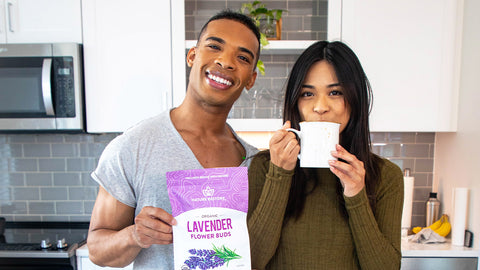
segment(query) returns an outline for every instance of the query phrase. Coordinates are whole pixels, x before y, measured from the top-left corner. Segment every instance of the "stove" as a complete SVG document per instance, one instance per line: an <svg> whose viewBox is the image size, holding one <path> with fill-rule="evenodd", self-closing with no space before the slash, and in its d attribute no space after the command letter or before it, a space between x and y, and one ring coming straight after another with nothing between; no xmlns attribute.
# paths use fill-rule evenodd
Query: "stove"
<svg viewBox="0 0 480 270"><path fill-rule="evenodd" d="M37 269L67 270L76 269L76 260L75 253L76 249L85 243L87 237L89 222L7 222L2 218L0 218L0 269L4 270Z"/></svg>

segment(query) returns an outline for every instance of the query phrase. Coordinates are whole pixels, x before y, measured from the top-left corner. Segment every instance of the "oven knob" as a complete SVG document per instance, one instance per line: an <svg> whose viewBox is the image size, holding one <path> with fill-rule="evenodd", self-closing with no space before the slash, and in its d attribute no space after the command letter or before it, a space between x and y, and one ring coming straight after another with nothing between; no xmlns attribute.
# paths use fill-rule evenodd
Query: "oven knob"
<svg viewBox="0 0 480 270"><path fill-rule="evenodd" d="M65 242L65 239L60 239L62 240L57 240L57 247L58 249L62 249L68 246L67 245Z"/></svg>
<svg viewBox="0 0 480 270"><path fill-rule="evenodd" d="M51 247L51 245L48 240L41 240L40 247L43 249L49 249L47 248Z"/></svg>

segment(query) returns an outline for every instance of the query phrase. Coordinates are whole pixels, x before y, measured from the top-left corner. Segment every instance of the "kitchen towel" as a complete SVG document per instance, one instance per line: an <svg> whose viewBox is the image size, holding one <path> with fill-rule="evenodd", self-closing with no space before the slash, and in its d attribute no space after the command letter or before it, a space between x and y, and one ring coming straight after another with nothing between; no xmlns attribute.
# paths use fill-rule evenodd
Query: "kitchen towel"
<svg viewBox="0 0 480 270"><path fill-rule="evenodd" d="M414 178L415 177L409 176L404 176L404 199L403 210L401 227L402 229L402 235L406 236L406 234L410 228L411 226L412 207L413 201Z"/></svg>
<svg viewBox="0 0 480 270"><path fill-rule="evenodd" d="M468 188L455 188L453 192L454 192L453 197L454 207L452 229L452 245L459 246L464 246L464 240L466 226L467 210Z"/></svg>

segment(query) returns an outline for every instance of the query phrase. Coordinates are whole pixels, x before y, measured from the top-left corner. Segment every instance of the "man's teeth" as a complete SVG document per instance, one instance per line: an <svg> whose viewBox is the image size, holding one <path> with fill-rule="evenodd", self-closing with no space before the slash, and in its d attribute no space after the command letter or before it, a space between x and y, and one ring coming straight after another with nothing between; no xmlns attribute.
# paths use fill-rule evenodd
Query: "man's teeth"
<svg viewBox="0 0 480 270"><path fill-rule="evenodd" d="M233 84L229 81L224 79L211 74L208 74L208 78L222 84L228 85L229 86Z"/></svg>

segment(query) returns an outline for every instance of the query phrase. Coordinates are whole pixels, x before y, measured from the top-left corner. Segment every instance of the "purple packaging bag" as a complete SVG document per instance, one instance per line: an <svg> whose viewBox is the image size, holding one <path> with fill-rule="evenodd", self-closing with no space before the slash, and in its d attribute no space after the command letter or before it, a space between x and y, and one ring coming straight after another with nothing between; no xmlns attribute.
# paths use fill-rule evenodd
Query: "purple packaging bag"
<svg viewBox="0 0 480 270"><path fill-rule="evenodd" d="M172 209L172 215L177 219L177 225L173 226L174 248L174 265L176 270L203 269L251 269L249 239L246 218L248 206L248 180L247 167L229 167L227 168L216 168L167 172L167 187Z"/></svg>

